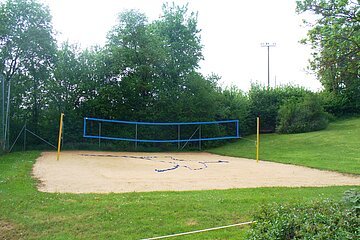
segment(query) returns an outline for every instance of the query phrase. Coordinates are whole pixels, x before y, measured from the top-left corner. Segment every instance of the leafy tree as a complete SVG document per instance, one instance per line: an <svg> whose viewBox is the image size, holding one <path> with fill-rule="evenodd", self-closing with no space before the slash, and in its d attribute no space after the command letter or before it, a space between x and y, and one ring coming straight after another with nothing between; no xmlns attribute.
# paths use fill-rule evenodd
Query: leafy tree
<svg viewBox="0 0 360 240"><path fill-rule="evenodd" d="M197 25L197 13L189 12L187 5L183 6L177 6L173 3L172 5L166 4L163 5L163 14L159 21L155 21L155 29L161 37L164 46L167 50L166 62L164 62L163 77L173 79L174 82L180 77L199 69L199 61L203 59L202 50L201 39L199 34L200 32Z"/></svg>
<svg viewBox="0 0 360 240"><path fill-rule="evenodd" d="M121 69L117 63L118 59L114 58L113 52L108 49L95 48L82 52L79 59L81 67L81 74L79 77L79 89L81 98L80 101L79 110L83 116L90 116L102 118L117 119L123 119L127 120L133 111L130 110L128 99L137 94L137 92L130 88L127 84L133 84L133 82L127 80L131 77L125 77L117 68Z"/></svg>
<svg viewBox="0 0 360 240"><path fill-rule="evenodd" d="M32 120L30 123L36 132L41 116L40 112L46 104L45 89L51 74L51 66L53 62L56 48L51 21L51 16L48 8L34 0L8 0L0 5L0 20L1 24L0 31L0 72L5 76L6 82L10 90L10 84L14 87L12 91L12 108L14 110L13 117L25 119L29 116Z"/></svg>
<svg viewBox="0 0 360 240"><path fill-rule="evenodd" d="M154 103L158 97L159 87L156 86L160 83L158 71L159 67L165 60L163 53L164 51L158 36L153 33L153 28L149 25L145 15L135 10L131 10L119 14L119 22L108 35L108 40L107 49L110 54L112 63L112 81L118 92L116 99L118 103L122 105L126 110L127 115L121 118L136 119L147 119L151 114Z"/></svg>
<svg viewBox="0 0 360 240"><path fill-rule="evenodd" d="M312 28L308 31L308 37L302 41L311 45L313 50L310 67L315 70L326 91L335 95L335 97L343 100L336 100L336 102L344 102L344 108L349 112L360 112L360 22L359 1L343 0L302 0L297 2L297 13L309 12L315 14L315 20L311 21L303 21Z"/></svg>
<svg viewBox="0 0 360 240"><path fill-rule="evenodd" d="M199 65L199 61L203 59L202 52L202 46L200 40L199 30L197 24L197 14L189 11L187 5L183 6L177 6L174 4L164 4L162 17L151 25L154 32L159 38L163 47L165 55L163 60L160 66L158 87L159 91L159 99L156 109L162 109L164 117L166 114L169 120L182 119L189 121L205 117L194 114L194 108L199 105L200 98L195 100L194 95L213 85L197 72ZM216 91L209 91L205 98L210 97ZM185 114L189 107L193 109L193 113ZM199 84L198 89L194 85L194 81ZM199 107L198 112L202 111ZM213 118L214 114L210 114Z"/></svg>
<svg viewBox="0 0 360 240"><path fill-rule="evenodd" d="M193 99L197 92L208 83L201 75L197 73L198 63L202 59L200 39L198 34L196 14L188 12L187 7L163 5L163 15L159 20L149 23L145 15L137 11L131 10L120 14L118 23L109 34L107 48L112 60L112 74L118 81L118 103L123 106L128 119L137 120L154 120L169 121L185 116L185 109L198 103L193 102L186 104L181 103ZM193 82L198 82L203 87L195 88ZM189 119L195 114L190 114Z"/></svg>
<svg viewBox="0 0 360 240"><path fill-rule="evenodd" d="M81 72L79 57L80 52L75 45L71 45L67 42L64 42L57 51L56 57L57 55L56 61L54 65L53 72L53 80L52 85L49 85L49 94L57 113L63 112L67 112L73 110L79 106L79 97L81 96L79 92L79 83Z"/></svg>

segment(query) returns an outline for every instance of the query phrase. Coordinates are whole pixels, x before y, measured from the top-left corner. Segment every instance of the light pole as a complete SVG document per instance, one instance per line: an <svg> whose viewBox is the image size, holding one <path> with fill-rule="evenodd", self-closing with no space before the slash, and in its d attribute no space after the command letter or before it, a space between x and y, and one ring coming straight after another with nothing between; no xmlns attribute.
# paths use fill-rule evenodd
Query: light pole
<svg viewBox="0 0 360 240"><path fill-rule="evenodd" d="M275 47L276 45L276 43L271 43L265 42L267 43L261 43L261 47L267 47L268 55L268 82L267 89L269 89L270 85L270 50L269 52L270 47Z"/></svg>

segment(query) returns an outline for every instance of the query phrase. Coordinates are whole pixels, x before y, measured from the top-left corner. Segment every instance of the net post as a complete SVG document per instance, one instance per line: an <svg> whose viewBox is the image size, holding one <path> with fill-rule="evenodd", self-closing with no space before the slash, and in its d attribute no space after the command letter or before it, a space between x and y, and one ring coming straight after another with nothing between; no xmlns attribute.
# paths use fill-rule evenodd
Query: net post
<svg viewBox="0 0 360 240"><path fill-rule="evenodd" d="M259 153L260 137L260 119L261 118L257 117L257 133L256 148L256 160L257 164L259 160Z"/></svg>
<svg viewBox="0 0 360 240"><path fill-rule="evenodd" d="M239 130L239 120L236 120L236 137L239 138L240 137Z"/></svg>
<svg viewBox="0 0 360 240"><path fill-rule="evenodd" d="M180 137L181 139L180 134L180 126L178 123L178 149L180 149Z"/></svg>
<svg viewBox="0 0 360 240"><path fill-rule="evenodd" d="M101 149L101 122L99 122L99 129L98 133L99 139L98 141L99 149Z"/></svg>
<svg viewBox="0 0 360 240"><path fill-rule="evenodd" d="M86 135L86 123L87 117L84 117L84 123L83 136L84 138Z"/></svg>
<svg viewBox="0 0 360 240"><path fill-rule="evenodd" d="M137 145L138 133L138 125L136 122L135 129L135 141L136 139L135 144L135 149L137 149Z"/></svg>
<svg viewBox="0 0 360 240"><path fill-rule="evenodd" d="M201 152L201 125L199 125L199 149Z"/></svg>
<svg viewBox="0 0 360 240"><path fill-rule="evenodd" d="M59 160L60 156L61 143L62 137L62 133L63 121L64 113L61 113L60 120L59 132L58 141L57 156L57 160Z"/></svg>

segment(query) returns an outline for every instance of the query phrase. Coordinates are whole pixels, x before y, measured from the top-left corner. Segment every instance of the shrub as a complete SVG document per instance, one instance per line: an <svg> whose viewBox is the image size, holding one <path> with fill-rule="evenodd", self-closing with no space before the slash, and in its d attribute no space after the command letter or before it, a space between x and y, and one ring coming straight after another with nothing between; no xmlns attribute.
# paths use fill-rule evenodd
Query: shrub
<svg viewBox="0 0 360 240"><path fill-rule="evenodd" d="M360 192L354 189L345 192L343 199L344 205L345 203L346 209L344 215L345 215L344 219L345 223L349 226L350 231L356 233L355 236L357 236L359 240L360 238Z"/></svg>
<svg viewBox="0 0 360 240"><path fill-rule="evenodd" d="M338 95L332 92L325 92L325 91L320 93L324 103L324 107L325 111L330 113L336 116L345 116L358 115L360 112L360 96L358 97L358 101L353 102L347 98L347 96L342 95Z"/></svg>
<svg viewBox="0 0 360 240"><path fill-rule="evenodd" d="M221 109L219 110L219 114L222 114L217 116L220 119L238 119L240 122L240 131L241 135L247 134L251 133L251 128L250 130L251 122L255 120L249 118L249 103L248 96L241 91L241 90L234 86L230 86L223 90L220 101L220 105Z"/></svg>
<svg viewBox="0 0 360 240"><path fill-rule="evenodd" d="M280 87L267 89L266 87L258 85L252 85L252 86L249 92L250 112L250 118L255 119L258 115L261 119L261 132L274 132L276 128L279 108L282 104L290 99L297 99L302 98L310 92L304 89L305 88L290 86L282 86ZM253 126L250 126L250 128L255 130L255 121L253 121Z"/></svg>
<svg viewBox="0 0 360 240"><path fill-rule="evenodd" d="M324 200L308 203L300 203L283 205L273 204L264 206L255 214L254 219L256 222L252 227L248 235L248 239L256 240L259 239L339 239L358 239L359 235L359 214L352 210L355 206L340 202L336 202L329 200ZM356 195L359 196L359 191Z"/></svg>
<svg viewBox="0 0 360 240"><path fill-rule="evenodd" d="M307 132L325 129L327 127L329 119L329 115L325 112L320 100L319 96L312 94L307 94L305 97L299 100L297 99L292 99L288 101L281 106L279 110L278 117L278 122L277 131L280 133L296 133Z"/></svg>

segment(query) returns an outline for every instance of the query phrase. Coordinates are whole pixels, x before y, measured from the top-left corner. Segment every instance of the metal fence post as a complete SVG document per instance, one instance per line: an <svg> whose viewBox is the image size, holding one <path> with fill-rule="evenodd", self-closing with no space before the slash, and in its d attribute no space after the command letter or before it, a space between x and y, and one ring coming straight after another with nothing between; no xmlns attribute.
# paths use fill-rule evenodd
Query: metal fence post
<svg viewBox="0 0 360 240"><path fill-rule="evenodd" d="M135 149L137 149L137 145L138 133L138 125L136 122L135 131Z"/></svg>
<svg viewBox="0 0 360 240"><path fill-rule="evenodd" d="M98 133L99 139L98 141L99 149L101 149L101 137L100 139L101 135L101 122L99 122L99 129Z"/></svg>
<svg viewBox="0 0 360 240"><path fill-rule="evenodd" d="M180 125L178 125L178 149L180 149L180 137L181 139L180 132Z"/></svg>
<svg viewBox="0 0 360 240"><path fill-rule="evenodd" d="M199 149L201 152L201 125L199 125Z"/></svg>

